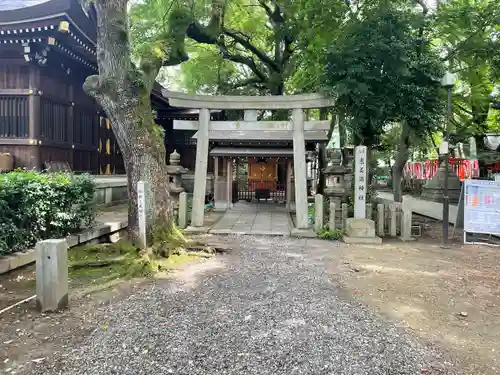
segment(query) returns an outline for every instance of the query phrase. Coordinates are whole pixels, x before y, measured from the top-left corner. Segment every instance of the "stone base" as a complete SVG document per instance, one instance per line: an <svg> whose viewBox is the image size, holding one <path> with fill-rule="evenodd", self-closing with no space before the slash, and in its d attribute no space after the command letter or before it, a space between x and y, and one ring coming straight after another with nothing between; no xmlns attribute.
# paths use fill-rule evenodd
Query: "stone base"
<svg viewBox="0 0 500 375"><path fill-rule="evenodd" d="M347 236L352 237L368 238L375 237L376 233L375 232L375 224L373 220L368 219L364 219L348 218L346 221L346 232Z"/></svg>
<svg viewBox="0 0 500 375"><path fill-rule="evenodd" d="M416 241L416 238L412 237L404 237L400 236L399 239L404 242L407 242Z"/></svg>
<svg viewBox="0 0 500 375"><path fill-rule="evenodd" d="M373 237L365 237L367 238L359 237L355 237L343 236L343 242L347 244L374 244L378 245L382 244L382 240L381 238L377 236Z"/></svg>
<svg viewBox="0 0 500 375"><path fill-rule="evenodd" d="M188 226L188 227L184 229L184 233L187 234L207 234L210 228L208 227L200 227Z"/></svg>
<svg viewBox="0 0 500 375"><path fill-rule="evenodd" d="M291 231L290 235L293 237L308 238L316 238L317 236L313 229L305 229L293 228Z"/></svg>
<svg viewBox="0 0 500 375"><path fill-rule="evenodd" d="M376 236L375 229L375 221L368 219L364 219L348 218L346 221L346 234L343 238L344 242L350 244L382 244L382 238Z"/></svg>

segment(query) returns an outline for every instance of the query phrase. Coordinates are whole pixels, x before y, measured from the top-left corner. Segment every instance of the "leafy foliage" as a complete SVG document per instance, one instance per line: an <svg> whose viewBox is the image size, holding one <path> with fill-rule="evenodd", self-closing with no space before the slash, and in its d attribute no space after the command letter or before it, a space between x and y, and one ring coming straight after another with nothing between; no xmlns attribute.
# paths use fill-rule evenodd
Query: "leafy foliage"
<svg viewBox="0 0 500 375"><path fill-rule="evenodd" d="M489 131L495 130L499 125L495 119L493 106L500 101L495 90L500 74L500 42L499 38L500 28L500 9L496 0L481 0L472 2L467 0L452 0L440 4L432 28L436 42L442 47L449 69L457 73L460 80L455 87L454 100L454 112L452 142L465 141L470 136L481 135Z"/></svg>
<svg viewBox="0 0 500 375"><path fill-rule="evenodd" d="M21 251L33 246L37 241L49 238L59 238L75 232L83 225L88 225L94 220L94 208L93 201L95 190L95 185L92 179L87 175L74 175L66 173L45 174L34 172L15 171L7 174L0 175L0 256L15 251Z"/></svg>
<svg viewBox="0 0 500 375"><path fill-rule="evenodd" d="M347 115L348 126L354 135L355 142L371 146L380 144L380 136L384 131L384 126L392 122L406 122L416 134L424 134L426 130L436 128L439 124L443 110L439 79L445 70L437 52L430 45L425 35L421 35L420 31L424 25L425 19L411 7L397 6L383 2L362 17L351 20L338 40L331 48L328 54L325 79L329 93L337 98L337 108Z"/></svg>
<svg viewBox="0 0 500 375"><path fill-rule="evenodd" d="M346 232L342 229L336 229L332 231L328 227L324 227L323 230L318 233L318 238L326 240L341 240L345 233Z"/></svg>

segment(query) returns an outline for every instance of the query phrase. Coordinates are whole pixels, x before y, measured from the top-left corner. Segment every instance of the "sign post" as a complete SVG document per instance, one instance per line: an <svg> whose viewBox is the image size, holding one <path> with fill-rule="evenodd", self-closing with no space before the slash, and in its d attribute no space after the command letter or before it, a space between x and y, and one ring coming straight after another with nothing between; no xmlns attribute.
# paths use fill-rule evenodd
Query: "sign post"
<svg viewBox="0 0 500 375"><path fill-rule="evenodd" d="M367 150L367 146L357 146L355 149L355 170L354 213L354 219L366 219L366 212L367 170L366 162Z"/></svg>
<svg viewBox="0 0 500 375"><path fill-rule="evenodd" d="M488 235L490 240L492 236L500 236L500 182L487 180L465 180L464 224L464 243L480 243L489 244L485 242L468 241L467 234L477 234Z"/></svg>
<svg viewBox="0 0 500 375"><path fill-rule="evenodd" d="M147 183L143 181L139 181L137 185L137 193L138 211L139 233L139 241L142 248L147 248L147 224L146 197Z"/></svg>

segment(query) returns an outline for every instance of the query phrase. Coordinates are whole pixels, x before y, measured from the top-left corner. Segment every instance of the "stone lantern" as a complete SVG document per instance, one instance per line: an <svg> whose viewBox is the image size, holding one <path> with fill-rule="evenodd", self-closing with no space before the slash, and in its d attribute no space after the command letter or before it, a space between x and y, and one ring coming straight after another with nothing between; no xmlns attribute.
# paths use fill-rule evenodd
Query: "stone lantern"
<svg viewBox="0 0 500 375"><path fill-rule="evenodd" d="M188 170L180 165L180 155L175 149L174 152L169 155L170 163L166 166L169 180L170 195L174 203L174 206L177 210L179 199L179 194L185 190L182 186L182 175L186 173Z"/></svg>
<svg viewBox="0 0 500 375"><path fill-rule="evenodd" d="M341 162L341 150L329 150L331 153L331 161L324 171L326 184L324 191L325 195L328 197L329 201L335 203L336 207L336 217L337 225L340 225L341 221L341 204L347 202L347 198L349 194L349 190L347 184L348 182L346 178L349 174L349 170Z"/></svg>

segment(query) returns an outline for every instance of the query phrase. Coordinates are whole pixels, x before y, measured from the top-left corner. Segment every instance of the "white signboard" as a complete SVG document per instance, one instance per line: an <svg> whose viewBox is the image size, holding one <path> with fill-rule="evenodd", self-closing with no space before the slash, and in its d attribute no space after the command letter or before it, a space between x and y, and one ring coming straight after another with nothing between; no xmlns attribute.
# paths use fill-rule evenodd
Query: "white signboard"
<svg viewBox="0 0 500 375"><path fill-rule="evenodd" d="M367 170L366 166L367 148L366 146L356 146L355 149L355 165L354 208L354 218L359 219L366 219L366 207L367 175Z"/></svg>
<svg viewBox="0 0 500 375"><path fill-rule="evenodd" d="M500 235L500 182L485 180L465 180L465 194L464 217L464 231L470 233L476 233L496 235Z"/></svg>

